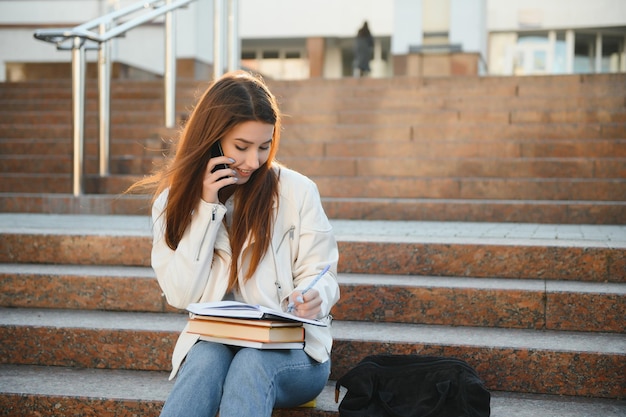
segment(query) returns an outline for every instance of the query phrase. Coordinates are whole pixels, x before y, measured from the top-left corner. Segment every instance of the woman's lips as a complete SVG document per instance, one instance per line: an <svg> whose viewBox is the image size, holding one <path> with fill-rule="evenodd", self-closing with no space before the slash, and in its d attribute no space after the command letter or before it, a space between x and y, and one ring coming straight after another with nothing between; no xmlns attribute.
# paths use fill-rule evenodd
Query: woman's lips
<svg viewBox="0 0 626 417"><path fill-rule="evenodd" d="M255 171L251 170L245 170L237 168L236 170L241 177L248 177Z"/></svg>

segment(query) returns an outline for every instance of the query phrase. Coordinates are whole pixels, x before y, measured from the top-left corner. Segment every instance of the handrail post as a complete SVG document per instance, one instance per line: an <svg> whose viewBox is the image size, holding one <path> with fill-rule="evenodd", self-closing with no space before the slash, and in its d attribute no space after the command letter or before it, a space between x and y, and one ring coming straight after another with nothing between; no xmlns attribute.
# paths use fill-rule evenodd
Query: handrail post
<svg viewBox="0 0 626 417"><path fill-rule="evenodd" d="M176 40L174 36L176 27L175 17L173 11L168 11L165 17L165 69L164 73L165 93L165 127L171 128L175 126L175 121L176 73ZM172 0L167 0L166 4L171 4Z"/></svg>
<svg viewBox="0 0 626 417"><path fill-rule="evenodd" d="M224 42L226 38L225 33L225 7L224 0L214 0L214 52L213 50L214 59L213 66L214 78L216 79L223 75L224 71Z"/></svg>
<svg viewBox="0 0 626 417"><path fill-rule="evenodd" d="M228 51L229 55L228 64L228 70L233 71L239 69L240 63L240 49L241 49L239 37L239 4L238 0L229 0L228 15Z"/></svg>
<svg viewBox="0 0 626 417"><path fill-rule="evenodd" d="M72 83L73 105L73 181L73 196L81 196L84 192L83 185L84 125L85 84L85 57L84 40L77 36L73 38L72 55Z"/></svg>
<svg viewBox="0 0 626 417"><path fill-rule="evenodd" d="M110 106L111 72L110 49L110 40L99 44L98 59L99 100L99 176L108 176L110 172ZM106 23L102 23L99 27L100 34L104 35L109 27Z"/></svg>

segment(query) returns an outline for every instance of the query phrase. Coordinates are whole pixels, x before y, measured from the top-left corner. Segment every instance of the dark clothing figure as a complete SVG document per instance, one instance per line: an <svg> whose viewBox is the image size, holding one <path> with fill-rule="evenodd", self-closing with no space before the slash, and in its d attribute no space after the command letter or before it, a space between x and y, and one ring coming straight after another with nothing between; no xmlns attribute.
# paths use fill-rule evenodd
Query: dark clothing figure
<svg viewBox="0 0 626 417"><path fill-rule="evenodd" d="M353 65L355 77L362 77L368 75L371 71L369 63L373 55L373 37L370 32L367 22L364 22L362 27L359 30L356 37L354 47L354 63Z"/></svg>

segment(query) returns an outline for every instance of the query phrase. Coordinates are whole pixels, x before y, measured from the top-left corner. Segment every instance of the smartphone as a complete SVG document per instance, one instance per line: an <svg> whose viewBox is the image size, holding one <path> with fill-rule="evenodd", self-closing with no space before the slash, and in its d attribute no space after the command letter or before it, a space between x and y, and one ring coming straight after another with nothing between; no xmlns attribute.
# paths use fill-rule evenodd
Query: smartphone
<svg viewBox="0 0 626 417"><path fill-rule="evenodd" d="M220 141L217 141L217 142L213 144L210 150L210 157L213 158L215 157L224 156ZM217 170L224 169L228 168L226 164L218 164L213 168L211 172L215 172Z"/></svg>

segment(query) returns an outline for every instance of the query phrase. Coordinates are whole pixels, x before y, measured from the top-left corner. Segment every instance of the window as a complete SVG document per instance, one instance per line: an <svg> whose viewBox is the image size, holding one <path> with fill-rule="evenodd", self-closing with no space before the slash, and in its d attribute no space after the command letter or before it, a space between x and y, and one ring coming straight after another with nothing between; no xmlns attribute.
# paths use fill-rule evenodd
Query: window
<svg viewBox="0 0 626 417"><path fill-rule="evenodd" d="M252 60L256 59L256 52L254 51L242 51L241 58L243 60Z"/></svg>
<svg viewBox="0 0 626 417"><path fill-rule="evenodd" d="M278 59L279 57L279 51L275 50L271 50L267 51L263 51L262 56L263 59Z"/></svg>

